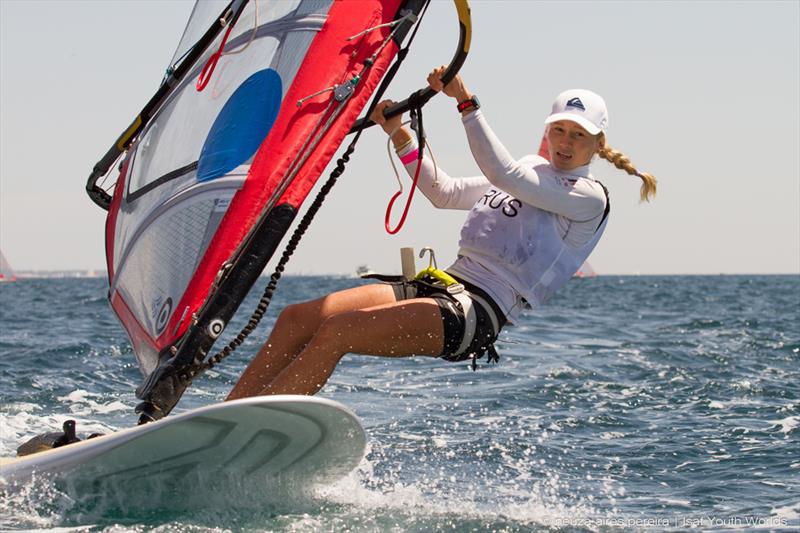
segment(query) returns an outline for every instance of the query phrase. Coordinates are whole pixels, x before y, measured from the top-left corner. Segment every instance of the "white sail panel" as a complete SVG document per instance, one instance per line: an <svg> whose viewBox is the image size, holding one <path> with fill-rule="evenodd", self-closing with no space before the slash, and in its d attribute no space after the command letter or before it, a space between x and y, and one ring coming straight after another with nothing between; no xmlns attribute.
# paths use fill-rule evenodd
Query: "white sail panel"
<svg viewBox="0 0 800 533"><path fill-rule="evenodd" d="M141 328L152 340L164 334L166 325L174 314L186 312L177 308L231 201L246 179L253 156L270 129L280 109L287 89L305 57L306 50L323 25L331 1L259 2L249 3L234 27L206 87L198 91L197 80L224 38L224 31L196 64L140 135L127 157L124 192L114 228L112 293L118 291ZM216 2L198 2L175 58L185 53L187 42L194 42L213 19L224 8ZM143 371L148 374L156 362L151 353L139 361Z"/></svg>

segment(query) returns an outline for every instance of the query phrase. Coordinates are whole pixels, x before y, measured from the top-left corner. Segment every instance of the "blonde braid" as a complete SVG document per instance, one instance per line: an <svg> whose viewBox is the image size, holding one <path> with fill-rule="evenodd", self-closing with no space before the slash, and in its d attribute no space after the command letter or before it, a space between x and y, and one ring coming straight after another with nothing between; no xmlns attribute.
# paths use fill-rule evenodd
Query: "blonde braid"
<svg viewBox="0 0 800 533"><path fill-rule="evenodd" d="M622 153L607 146L602 139L602 146L598 151L598 155L612 164L617 168L623 170L629 174L639 177L642 181L640 192L640 197L641 201L648 201L656 195L657 181L653 175L648 173L640 172L634 167L629 158Z"/></svg>

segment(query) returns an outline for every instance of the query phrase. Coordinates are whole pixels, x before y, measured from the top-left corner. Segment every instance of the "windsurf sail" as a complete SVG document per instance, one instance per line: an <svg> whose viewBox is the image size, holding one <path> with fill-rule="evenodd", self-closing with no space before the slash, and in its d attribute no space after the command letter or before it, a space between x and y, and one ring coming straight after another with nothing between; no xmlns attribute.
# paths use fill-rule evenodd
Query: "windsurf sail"
<svg viewBox="0 0 800 533"><path fill-rule="evenodd" d="M324 0L236 0L232 2L200 0L196 4L161 88L93 170L86 187L92 200L109 210L105 229L110 302L130 338L145 382L137 390L145 417L155 419L169 413L192 375L188 365L202 362L288 231L304 199L358 117L428 0L361 0L357 2ZM469 14L466 0L456 0L460 29L459 67L468 48ZM120 173L111 194L96 183L123 152Z"/></svg>
<svg viewBox="0 0 800 533"><path fill-rule="evenodd" d="M587 278L596 277L597 274L593 267L590 265L588 261L585 261L574 275L574 277L583 278Z"/></svg>
<svg viewBox="0 0 800 533"><path fill-rule="evenodd" d="M9 282L16 281L16 276L10 264L2 252L0 250L0 283L5 282Z"/></svg>

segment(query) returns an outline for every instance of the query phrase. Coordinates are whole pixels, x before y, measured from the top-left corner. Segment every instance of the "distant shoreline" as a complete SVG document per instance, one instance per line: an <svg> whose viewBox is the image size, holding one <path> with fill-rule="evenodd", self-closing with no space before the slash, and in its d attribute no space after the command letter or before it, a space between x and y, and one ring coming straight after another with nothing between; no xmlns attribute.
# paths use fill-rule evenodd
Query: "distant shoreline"
<svg viewBox="0 0 800 533"><path fill-rule="evenodd" d="M77 270L15 270L16 279L40 279L63 278L107 278L107 272L104 270Z"/></svg>
<svg viewBox="0 0 800 533"><path fill-rule="evenodd" d="M107 272L103 270L57 270L53 271L47 270L16 270L15 274L17 279L92 279L107 278ZM623 274L609 273L598 274L577 279L591 279L597 277L700 277L724 277L747 276L800 276L800 272L794 273L692 273L670 274L661 273L655 274L649 274L627 273ZM291 277L314 277L357 278L354 274L344 273L310 273L304 272L294 273L288 272L284 275ZM270 272L265 271L260 277L269 278Z"/></svg>

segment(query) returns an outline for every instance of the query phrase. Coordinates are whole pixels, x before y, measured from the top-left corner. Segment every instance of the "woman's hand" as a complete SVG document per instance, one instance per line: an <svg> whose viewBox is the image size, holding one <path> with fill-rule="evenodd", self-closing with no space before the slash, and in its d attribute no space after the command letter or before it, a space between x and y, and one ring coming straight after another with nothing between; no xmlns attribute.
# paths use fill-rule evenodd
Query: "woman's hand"
<svg viewBox="0 0 800 533"><path fill-rule="evenodd" d="M459 103L468 99L472 96L466 87L459 73L446 85L442 83L441 79L447 69L444 65L432 70L427 77L428 84L433 90L438 92L443 91L445 95L456 99Z"/></svg>
<svg viewBox="0 0 800 533"><path fill-rule="evenodd" d="M384 115L387 108L395 104L392 100L387 99L378 103L369 118L376 124L380 125L385 132L390 135L395 148L403 147L406 143L412 139L411 134L402 126L403 114L387 119Z"/></svg>
<svg viewBox="0 0 800 533"><path fill-rule="evenodd" d="M378 103L369 118L371 120L376 124L380 125L387 134L389 134L400 129L402 122L402 114L388 119L384 116L385 110L395 104L394 101L387 99Z"/></svg>

